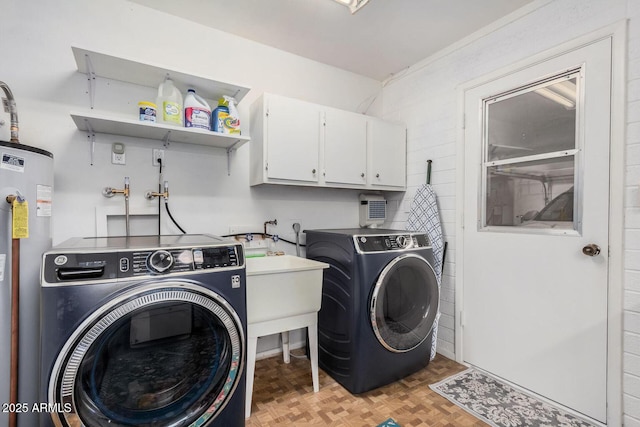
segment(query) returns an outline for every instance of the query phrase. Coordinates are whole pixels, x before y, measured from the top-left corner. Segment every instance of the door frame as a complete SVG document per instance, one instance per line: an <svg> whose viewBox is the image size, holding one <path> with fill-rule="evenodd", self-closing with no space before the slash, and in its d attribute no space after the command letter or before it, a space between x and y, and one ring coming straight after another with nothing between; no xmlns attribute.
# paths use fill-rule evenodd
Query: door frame
<svg viewBox="0 0 640 427"><path fill-rule="evenodd" d="M463 304L464 223L465 133L465 94L468 90L600 40L610 38L612 47L610 153L609 192L609 246L607 352L607 425L621 425L623 413L622 404L622 389L623 285L624 273L623 269L624 205L624 168L626 93L626 45L627 21L623 20L618 22L493 72L465 83L458 87L458 103L456 149L456 222L455 278L456 283L455 302L455 356L457 362L464 363L463 330L464 309Z"/></svg>

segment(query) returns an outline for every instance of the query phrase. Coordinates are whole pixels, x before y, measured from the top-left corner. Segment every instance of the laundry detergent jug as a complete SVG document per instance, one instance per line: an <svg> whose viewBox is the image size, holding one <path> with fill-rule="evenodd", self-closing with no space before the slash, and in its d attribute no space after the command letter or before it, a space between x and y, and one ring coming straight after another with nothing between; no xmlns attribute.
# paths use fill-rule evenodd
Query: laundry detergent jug
<svg viewBox="0 0 640 427"><path fill-rule="evenodd" d="M196 94L195 89L189 89L184 101L184 126L190 128L197 128L210 130L211 118L211 110L209 105L203 98Z"/></svg>
<svg viewBox="0 0 640 427"><path fill-rule="evenodd" d="M183 101L182 96L171 79L167 77L164 82L159 85L156 103L158 109L157 112L156 119L157 123L170 124L168 125L183 126Z"/></svg>

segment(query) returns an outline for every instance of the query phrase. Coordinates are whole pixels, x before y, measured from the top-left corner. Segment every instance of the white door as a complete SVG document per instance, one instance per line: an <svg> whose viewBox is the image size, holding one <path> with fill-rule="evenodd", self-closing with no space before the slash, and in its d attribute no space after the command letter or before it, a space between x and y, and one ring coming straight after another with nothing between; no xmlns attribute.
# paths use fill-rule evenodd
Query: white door
<svg viewBox="0 0 640 427"><path fill-rule="evenodd" d="M607 384L607 310L611 39L605 39L469 89L465 93L465 157L463 256L462 352L464 361L602 422L606 422Z"/></svg>
<svg viewBox="0 0 640 427"><path fill-rule="evenodd" d="M269 178L311 182L317 182L319 175L319 153L321 113L317 105L293 99L270 95L268 102L266 130L268 143L267 148L267 174Z"/></svg>

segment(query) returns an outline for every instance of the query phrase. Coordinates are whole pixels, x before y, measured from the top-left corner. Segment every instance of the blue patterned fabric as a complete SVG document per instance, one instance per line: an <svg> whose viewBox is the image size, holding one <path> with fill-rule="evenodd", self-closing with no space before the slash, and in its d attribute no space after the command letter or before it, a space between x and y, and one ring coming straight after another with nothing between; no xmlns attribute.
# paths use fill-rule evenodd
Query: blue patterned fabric
<svg viewBox="0 0 640 427"><path fill-rule="evenodd" d="M390 418L385 421L377 426L378 427L402 427L397 423L391 418Z"/></svg>
<svg viewBox="0 0 640 427"><path fill-rule="evenodd" d="M444 246L436 195L434 191L430 185L423 185L417 191L412 202L406 227L406 231L417 231L426 233L433 248L434 257L434 261L433 265L438 283L439 291L441 286L442 265L443 251ZM434 359L436 354L437 334L440 312L438 312L434 323L434 329L432 337L432 347L430 356L430 360Z"/></svg>

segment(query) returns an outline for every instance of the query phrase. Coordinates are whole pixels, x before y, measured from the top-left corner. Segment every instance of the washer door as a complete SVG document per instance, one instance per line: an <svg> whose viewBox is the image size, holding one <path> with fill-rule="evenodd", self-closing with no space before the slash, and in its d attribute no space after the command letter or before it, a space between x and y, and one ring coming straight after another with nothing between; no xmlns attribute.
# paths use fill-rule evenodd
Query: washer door
<svg viewBox="0 0 640 427"><path fill-rule="evenodd" d="M439 292L436 276L432 267L424 258L413 254L404 254L394 259L384 268L377 281L373 290L370 302L370 317L373 330L380 343L390 351L399 353L409 351L419 346L430 334L437 314L439 302Z"/></svg>
<svg viewBox="0 0 640 427"><path fill-rule="evenodd" d="M49 386L49 402L55 404L60 412L53 414L55 424L66 426L202 426L212 419L224 408L239 382L244 365L244 336L241 322L232 307L219 295L195 283L184 281L172 281L138 286L102 306L80 325L64 346L55 363Z"/></svg>

